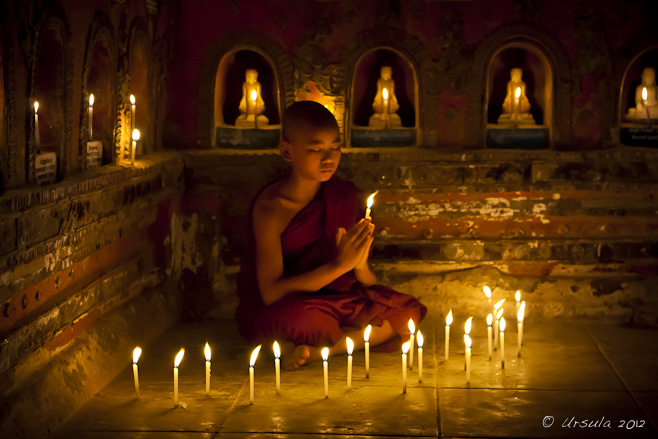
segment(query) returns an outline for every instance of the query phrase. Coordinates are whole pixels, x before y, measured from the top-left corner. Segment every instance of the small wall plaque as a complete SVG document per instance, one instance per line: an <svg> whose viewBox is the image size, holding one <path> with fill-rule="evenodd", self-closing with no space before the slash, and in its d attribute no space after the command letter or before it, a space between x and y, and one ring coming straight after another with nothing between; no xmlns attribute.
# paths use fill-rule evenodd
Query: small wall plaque
<svg viewBox="0 0 658 439"><path fill-rule="evenodd" d="M56 153L53 152L49 153L37 154L35 161L35 176L37 184L41 185L55 183L56 179L57 161Z"/></svg>
<svg viewBox="0 0 658 439"><path fill-rule="evenodd" d="M98 167L102 165L102 157L103 145L101 141L88 141L87 144L87 169Z"/></svg>

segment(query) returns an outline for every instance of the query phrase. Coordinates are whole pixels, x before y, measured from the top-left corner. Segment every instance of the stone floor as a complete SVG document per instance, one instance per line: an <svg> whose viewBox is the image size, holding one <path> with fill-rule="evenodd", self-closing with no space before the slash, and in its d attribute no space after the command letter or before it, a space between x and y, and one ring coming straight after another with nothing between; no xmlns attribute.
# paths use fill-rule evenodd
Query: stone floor
<svg viewBox="0 0 658 439"><path fill-rule="evenodd" d="M455 320L449 360L444 359L443 323L422 322L421 329L426 337L423 383L418 383L417 367L410 371L408 392L402 395L400 353L371 353L371 379L364 379L364 352L355 354L353 388L346 389L346 355L329 357L329 399L324 399L322 364L311 364L291 373L282 373L282 394L275 394L272 346L263 347L255 368L256 383L255 404L249 405L248 360L252 346L244 344L230 321L210 322L193 325L177 325L145 349L139 362L141 398L135 399L130 352L126 353L126 369L58 431L58 437L74 439L87 438L327 438L433 437L456 438L658 438L658 329L631 328L594 323L526 322L524 345L521 358L516 357L516 330L506 331L506 362L503 370L499 361L488 361L485 323L475 321L471 386L466 386L462 336L463 321ZM181 345L187 349L180 367L180 407L173 407L173 359ZM207 339L213 349L211 393L205 397L205 365L202 349Z"/></svg>

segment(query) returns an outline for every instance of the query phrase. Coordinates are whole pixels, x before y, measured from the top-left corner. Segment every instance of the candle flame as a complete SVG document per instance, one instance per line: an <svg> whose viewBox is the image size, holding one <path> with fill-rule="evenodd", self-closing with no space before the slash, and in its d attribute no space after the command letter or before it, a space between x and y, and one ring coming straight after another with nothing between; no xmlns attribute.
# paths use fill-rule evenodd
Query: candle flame
<svg viewBox="0 0 658 439"><path fill-rule="evenodd" d="M183 349L182 347L181 349L178 353L175 358L174 365L175 368L178 368L183 358L185 351L184 347Z"/></svg>
<svg viewBox="0 0 658 439"><path fill-rule="evenodd" d="M496 319L499 320L501 319L504 309L502 308L499 310L498 311L496 315Z"/></svg>
<svg viewBox="0 0 658 439"><path fill-rule="evenodd" d="M374 202L374 197L377 195L378 191L377 189L376 191L369 196L367 200L367 208L372 208L372 206Z"/></svg>
<svg viewBox="0 0 658 439"><path fill-rule="evenodd" d="M134 351L133 352L133 363L136 364L137 364L139 358L142 352L142 349L139 347L135 347Z"/></svg>
<svg viewBox="0 0 658 439"><path fill-rule="evenodd" d="M472 342L471 337L467 334L465 334L464 337L464 341L466 348L471 348Z"/></svg>
<svg viewBox="0 0 658 439"><path fill-rule="evenodd" d="M483 286L483 291L485 295L488 299L491 299L492 295L491 289L487 286Z"/></svg>
<svg viewBox="0 0 658 439"><path fill-rule="evenodd" d="M422 348L424 343L424 338L420 330L417 333L417 343L419 348Z"/></svg>
<svg viewBox="0 0 658 439"><path fill-rule="evenodd" d="M415 334L415 325L412 319L409 319L408 326L409 329L411 334Z"/></svg>
<svg viewBox="0 0 658 439"><path fill-rule="evenodd" d="M487 315L486 321L488 326L491 326L493 322L493 316L491 313Z"/></svg>
<svg viewBox="0 0 658 439"><path fill-rule="evenodd" d="M642 92L642 98L645 102L647 100L648 96L647 92L647 88L645 87L643 87Z"/></svg>
<svg viewBox="0 0 658 439"><path fill-rule="evenodd" d="M252 90L250 96L252 101L256 101L258 96L257 92L256 90Z"/></svg>
<svg viewBox="0 0 658 439"><path fill-rule="evenodd" d="M520 306L517 315L517 320L518 322L522 322L524 318L525 308L526 301L523 301Z"/></svg>
<svg viewBox="0 0 658 439"><path fill-rule="evenodd" d="M136 102L134 94L131 94L129 98L130 100L131 105L135 105Z"/></svg>
<svg viewBox="0 0 658 439"><path fill-rule="evenodd" d="M465 333L466 334L470 334L472 325L472 322L473 316L469 317L465 323L464 329Z"/></svg>
<svg viewBox="0 0 658 439"><path fill-rule="evenodd" d="M280 358L281 354L280 347L277 341L274 341L273 345L273 349L275 358Z"/></svg>
<svg viewBox="0 0 658 439"><path fill-rule="evenodd" d="M350 337L346 337L347 353L348 355L352 355L354 347L354 343Z"/></svg>
<svg viewBox="0 0 658 439"><path fill-rule="evenodd" d="M503 316L500 320L500 332L504 332L504 331L506 327L506 322Z"/></svg>
<svg viewBox="0 0 658 439"><path fill-rule="evenodd" d="M519 302L521 297L521 293L520 291L516 291L515 296L516 303L517 302Z"/></svg>
<svg viewBox="0 0 658 439"><path fill-rule="evenodd" d="M494 305L494 309L495 311L502 307L506 299L502 299L495 304Z"/></svg>
<svg viewBox="0 0 658 439"><path fill-rule="evenodd" d="M369 339L372 328L372 325L369 324L366 328L364 332L364 340L365 342L369 342Z"/></svg>
<svg viewBox="0 0 658 439"><path fill-rule="evenodd" d="M138 129L134 129L132 135L133 142L134 141L138 141L140 138L140 131Z"/></svg>
<svg viewBox="0 0 658 439"><path fill-rule="evenodd" d="M38 113L39 105L38 101L36 101L34 102L34 106L35 114L37 114Z"/></svg>
<svg viewBox="0 0 658 439"><path fill-rule="evenodd" d="M329 351L328 347L324 347L321 351L321 354L323 361L327 361L328 359Z"/></svg>
<svg viewBox="0 0 658 439"><path fill-rule="evenodd" d="M262 345L258 345L252 352L250 359L250 367L254 367L255 363Z"/></svg>
<svg viewBox="0 0 658 439"><path fill-rule="evenodd" d="M446 326L450 326L453 321L453 317L452 310L451 308L446 318Z"/></svg>
<svg viewBox="0 0 658 439"><path fill-rule="evenodd" d="M521 93L521 88L519 87L517 87L515 93L515 97L518 99L520 97Z"/></svg>
<svg viewBox="0 0 658 439"><path fill-rule="evenodd" d="M209 344L206 342L204 350L205 358L207 362L211 361L211 350Z"/></svg>
<svg viewBox="0 0 658 439"><path fill-rule="evenodd" d="M89 106L92 107L93 107L95 99L93 93L89 95Z"/></svg>
<svg viewBox="0 0 658 439"><path fill-rule="evenodd" d="M383 99L387 100L389 96L389 94L387 88L383 88L382 95L383 95Z"/></svg>
<svg viewBox="0 0 658 439"><path fill-rule="evenodd" d="M407 354L410 348L412 342L408 341L404 343L403 342L402 349L403 354Z"/></svg>

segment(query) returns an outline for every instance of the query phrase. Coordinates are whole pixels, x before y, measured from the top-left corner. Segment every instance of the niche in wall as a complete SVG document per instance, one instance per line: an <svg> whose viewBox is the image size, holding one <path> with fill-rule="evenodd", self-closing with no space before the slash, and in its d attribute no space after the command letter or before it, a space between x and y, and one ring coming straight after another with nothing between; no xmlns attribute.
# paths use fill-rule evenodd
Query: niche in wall
<svg viewBox="0 0 658 439"><path fill-rule="evenodd" d="M129 59L130 93L134 95L136 103L135 114L134 128L140 131L140 139L137 143L137 155L139 155L153 151L154 145L154 140L152 135L150 98L149 89L149 70L150 66L149 57L148 41L145 35L140 31L136 31L132 39ZM130 143L129 139L126 143Z"/></svg>
<svg viewBox="0 0 658 439"><path fill-rule="evenodd" d="M633 59L627 68L620 87L620 102L619 109L620 131L620 140L622 144L634 146L658 147L658 89L656 85L656 71L658 71L658 47L646 49Z"/></svg>
<svg viewBox="0 0 658 439"><path fill-rule="evenodd" d="M99 39L94 43L89 60L88 74L86 80L86 95L82 97L87 105L89 93L94 95L93 116L92 120L93 126L91 138L88 128L88 120L84 130L87 134L87 141L102 141L101 158L101 164L114 163L114 136L116 119L115 76L115 69L113 64L109 46L105 39ZM87 110L87 118L89 113Z"/></svg>

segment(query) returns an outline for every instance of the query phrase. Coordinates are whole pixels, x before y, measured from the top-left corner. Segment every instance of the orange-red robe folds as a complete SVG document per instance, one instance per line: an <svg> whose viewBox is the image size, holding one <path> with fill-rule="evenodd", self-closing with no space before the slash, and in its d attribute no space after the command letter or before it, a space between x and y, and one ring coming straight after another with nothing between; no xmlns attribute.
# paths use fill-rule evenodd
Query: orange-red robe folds
<svg viewBox="0 0 658 439"><path fill-rule="evenodd" d="M381 285L363 286L350 271L316 292L301 292L290 295L268 306L264 305L259 291L255 268L253 230L251 219L253 204L249 214L249 226L250 236L237 281L237 291L240 302L236 312L236 321L240 333L246 340L256 342L268 341L274 338L319 347L327 345L332 346L343 336L343 327L364 328L370 323L378 327L386 319L399 334L408 333L407 324L412 317L417 325L427 312L426 307L413 297ZM281 239L284 267L284 276L292 276L310 271L332 260L336 254L335 234L340 226L347 230L363 216L358 199L358 191L353 183L334 177L322 185L314 199L294 216L282 234Z"/></svg>

